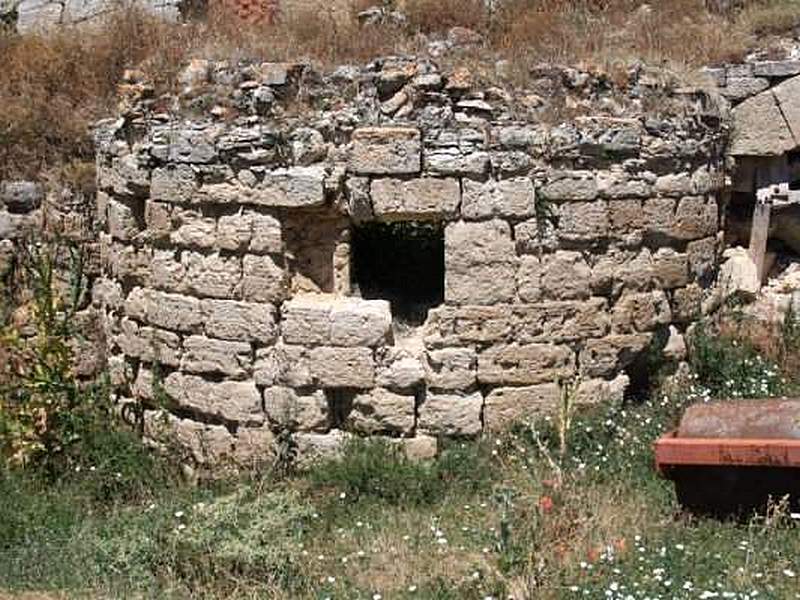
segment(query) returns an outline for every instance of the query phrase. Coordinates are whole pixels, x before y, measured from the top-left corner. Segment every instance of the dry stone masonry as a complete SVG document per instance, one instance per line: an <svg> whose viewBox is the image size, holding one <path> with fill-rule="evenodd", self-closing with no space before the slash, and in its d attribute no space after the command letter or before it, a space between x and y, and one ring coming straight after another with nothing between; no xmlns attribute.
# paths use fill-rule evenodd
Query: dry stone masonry
<svg viewBox="0 0 800 600"><path fill-rule="evenodd" d="M577 400L585 404L618 397L637 386L641 362L678 336L705 309L720 250L723 129L702 93L677 96L660 116L643 112L644 85L633 89L626 104L554 126L545 123L528 91L484 87L463 70L445 71L430 62L395 57L322 75L303 65L195 63L180 102L195 112L171 110L142 91L121 118L98 126L99 218L105 230L100 242L104 276L95 283L94 302L103 311L112 377L122 401L143 407L145 434L157 442L180 445L199 468L269 460L288 443L302 462L337 451L349 436L385 436L416 458L433 455L440 436L473 437L552 410L559 404L562 381L578 381ZM403 235L423 230L440 239L443 256L417 261L398 290L376 295L353 267L361 260L383 260L392 250L353 243L358 230L379 226ZM427 305L422 324L406 321L395 309L397 296L429 283L416 273L440 266L440 297ZM542 76L558 84L573 79L575 71L552 70ZM614 86L602 80L596 88L608 91Z"/></svg>

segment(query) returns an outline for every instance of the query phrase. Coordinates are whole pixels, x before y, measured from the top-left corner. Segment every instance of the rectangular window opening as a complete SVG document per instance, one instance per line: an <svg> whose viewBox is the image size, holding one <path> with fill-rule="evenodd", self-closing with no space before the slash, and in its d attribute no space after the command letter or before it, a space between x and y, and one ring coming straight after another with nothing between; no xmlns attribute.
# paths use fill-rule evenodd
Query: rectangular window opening
<svg viewBox="0 0 800 600"><path fill-rule="evenodd" d="M394 319L403 325L418 326L425 322L429 309L444 303L444 230L442 224L415 222L394 222L390 223L370 223L354 227L352 234L353 272L352 276L354 285L363 299L384 299L390 302Z"/></svg>

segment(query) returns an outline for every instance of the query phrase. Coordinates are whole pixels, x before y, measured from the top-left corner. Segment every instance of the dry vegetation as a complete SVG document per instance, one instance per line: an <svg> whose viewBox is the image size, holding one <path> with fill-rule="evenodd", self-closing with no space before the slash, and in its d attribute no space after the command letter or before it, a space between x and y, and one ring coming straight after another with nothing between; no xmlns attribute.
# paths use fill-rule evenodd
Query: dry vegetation
<svg viewBox="0 0 800 600"><path fill-rule="evenodd" d="M125 68L143 68L164 88L169 88L180 65L193 56L230 59L249 58L264 60L307 59L324 65L362 61L389 52L423 50L423 35L438 35L457 25L484 33L485 45L464 58L472 63L508 57L523 80L529 66L542 62L577 63L608 69L640 59L682 67L739 59L748 48L764 42L764 36L786 32L800 22L797 6L793 0L752 0L744 10L723 16L709 12L702 0L653 1L647 9L637 0L510 0L496 14L488 15L481 0L405 0L402 7L409 21L402 27L386 25L361 28L356 18L358 10L375 2L354 0L349 11L300 8L284 15L275 27L246 27L214 14L203 20L181 25L165 24L132 11L115 16L96 30L66 31L46 37L19 37L0 31L0 178L41 176L45 170L55 170L58 179L70 181L93 156L88 125L113 110L116 87Z"/></svg>

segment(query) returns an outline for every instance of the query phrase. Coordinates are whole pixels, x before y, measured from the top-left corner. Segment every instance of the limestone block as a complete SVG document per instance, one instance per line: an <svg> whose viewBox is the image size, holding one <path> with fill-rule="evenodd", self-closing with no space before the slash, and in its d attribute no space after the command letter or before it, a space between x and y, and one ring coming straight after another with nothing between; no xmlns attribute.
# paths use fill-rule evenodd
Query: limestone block
<svg viewBox="0 0 800 600"><path fill-rule="evenodd" d="M378 351L378 360L376 382L378 386L394 390L406 390L418 387L425 383L425 371L421 362L408 351L403 349L388 346Z"/></svg>
<svg viewBox="0 0 800 600"><path fill-rule="evenodd" d="M236 205L241 204L250 204L274 208L298 209L319 207L325 204L325 191L324 187L326 173L323 166L317 166L280 168L266 173L261 181L250 186L238 181L206 184L202 186L196 198L207 202Z"/></svg>
<svg viewBox="0 0 800 600"><path fill-rule="evenodd" d="M416 401L414 395L402 395L380 388L376 388L368 392L357 394L353 400L352 409L347 418L347 429L366 435L383 434L391 434L408 435L413 431L415 420L415 407Z"/></svg>
<svg viewBox="0 0 800 600"><path fill-rule="evenodd" d="M256 353L256 361L254 365L254 378L257 384L266 386L279 385L297 388L308 387L314 384L306 348L299 346L281 345L273 347L258 349Z"/></svg>
<svg viewBox="0 0 800 600"><path fill-rule="evenodd" d="M218 340L198 335L194 335L186 338L183 343L184 350L181 363L181 369L192 374L217 373L232 377L242 377L250 370L252 362L250 343Z"/></svg>
<svg viewBox="0 0 800 600"><path fill-rule="evenodd" d="M323 391L319 390L306 394L302 394L290 388L284 387L269 387L264 390L264 409L267 417L272 427L278 430L288 429L292 431L312 431L325 432L331 428L331 415L327 399Z"/></svg>
<svg viewBox="0 0 800 600"><path fill-rule="evenodd" d="M416 461L430 460L435 458L438 452L438 443L436 437L424 435L417 435L413 438L393 439L392 443L400 446L404 454L409 460Z"/></svg>
<svg viewBox="0 0 800 600"><path fill-rule="evenodd" d="M392 317L389 302L384 300L363 300L355 298L344 298L334 303L330 312L331 326L330 332L332 345L339 346L376 346L384 344L391 336Z"/></svg>
<svg viewBox="0 0 800 600"><path fill-rule="evenodd" d="M148 323L167 329L185 332L191 332L199 329L204 319L199 300L192 297L155 291L149 291L146 315Z"/></svg>
<svg viewBox="0 0 800 600"><path fill-rule="evenodd" d="M714 235L718 229L718 210L716 202L713 198L707 198L700 196L688 196L683 198L678 202L673 231L673 237L682 240L692 240Z"/></svg>
<svg viewBox="0 0 800 600"><path fill-rule="evenodd" d="M282 229L280 221L272 216L254 212L249 214L252 226L252 235L250 241L250 251L256 254L267 253L277 254L283 251Z"/></svg>
<svg viewBox="0 0 800 600"><path fill-rule="evenodd" d="M345 445L350 438L349 434L339 430L333 430L327 434L309 433L298 433L293 437L297 451L297 467L301 469L308 468L322 461L333 460L341 457Z"/></svg>
<svg viewBox="0 0 800 600"><path fill-rule="evenodd" d="M543 343L523 344L514 343L506 345L491 347L478 354L478 382L483 383L501 385L528 385L557 380L558 378L571 376L575 370L575 356L570 347Z"/></svg>
<svg viewBox="0 0 800 600"><path fill-rule="evenodd" d="M521 219L535 216L535 194L532 180L526 177L520 177L499 181L489 180L486 184L468 179L464 179L464 193L461 212L464 219L480 219L497 217Z"/></svg>
<svg viewBox="0 0 800 600"><path fill-rule="evenodd" d="M559 406L561 395L560 389L556 383L548 383L534 386L497 388L487 394L484 410L484 425L487 431L494 432L502 431L515 423L529 423L546 414L554 412Z"/></svg>
<svg viewBox="0 0 800 600"><path fill-rule="evenodd" d="M650 292L632 292L623 294L612 309L612 324L614 331L622 333L632 333L638 331L651 331L662 325L668 324L672 318L670 306L665 293L661 290Z"/></svg>
<svg viewBox="0 0 800 600"><path fill-rule="evenodd" d="M257 469L266 465L270 465L274 461L276 452L276 438L267 425L255 428L243 427L237 428L233 458L237 465L247 469Z"/></svg>
<svg viewBox="0 0 800 600"><path fill-rule="evenodd" d="M758 270L749 253L746 249L737 247L726 250L723 255L724 259L719 276L719 285L724 298L737 297L749 300L754 300L761 288L761 282L758 276Z"/></svg>
<svg viewBox="0 0 800 600"><path fill-rule="evenodd" d="M729 153L733 156L777 156L795 148L798 143L781 111L775 94L772 90L757 95L744 101L733 110L733 137Z"/></svg>
<svg viewBox="0 0 800 600"><path fill-rule="evenodd" d="M491 164L490 153L483 151L474 151L452 147L444 147L440 148L426 148L425 155L425 172L435 175L446 176L466 177L482 179L489 173Z"/></svg>
<svg viewBox="0 0 800 600"><path fill-rule="evenodd" d="M720 93L725 97L734 102L744 100L765 91L769 86L769 82L767 79L758 77L735 77L727 76L726 86L720 89Z"/></svg>
<svg viewBox="0 0 800 600"><path fill-rule="evenodd" d="M113 310L117 309L123 305L122 287L120 283L103 277L99 277L95 281L92 288L92 300L94 305L104 307L108 310Z"/></svg>
<svg viewBox="0 0 800 600"><path fill-rule="evenodd" d="M664 358L670 361L677 362L684 361L687 356L687 345L684 337L673 324L669 326L669 337L663 349L663 354Z"/></svg>
<svg viewBox="0 0 800 600"><path fill-rule="evenodd" d="M280 265L270 256L244 255L243 262L242 296L245 301L260 302L279 302L286 296L288 289L288 275Z"/></svg>
<svg viewBox="0 0 800 600"><path fill-rule="evenodd" d="M126 316L141 321L147 321L147 313L150 301L150 290L140 287L134 287L127 296L124 301L124 312ZM121 285L119 290L121 294Z"/></svg>
<svg viewBox="0 0 800 600"><path fill-rule="evenodd" d="M273 344L277 336L276 312L273 305L261 303L251 303L228 300L202 300L201 309L205 319L205 332L210 336L226 340L257 342L264 344Z"/></svg>
<svg viewBox="0 0 800 600"><path fill-rule="evenodd" d="M421 432L433 435L468 437L476 436L482 431L481 417L483 398L480 392L475 392L469 395L428 393L419 409L419 419L417 429Z"/></svg>
<svg viewBox="0 0 800 600"><path fill-rule="evenodd" d="M264 415L261 409L261 397L253 381L210 381L198 376L174 372L166 377L163 384L164 392L182 408L196 411L211 416L234 422L261 424L264 420Z"/></svg>
<svg viewBox="0 0 800 600"><path fill-rule="evenodd" d="M718 265L718 241L716 236L712 236L687 243L687 255L689 270L692 275L699 281L707 283L711 281Z"/></svg>
<svg viewBox="0 0 800 600"><path fill-rule="evenodd" d="M375 368L373 354L370 349L361 347L353 348L327 347L318 347L308 351L308 367L314 380L322 388L348 388L361 389L373 387L375 379Z"/></svg>
<svg viewBox="0 0 800 600"><path fill-rule="evenodd" d="M199 211L176 208L173 212L174 224L176 228L170 236L171 243L176 245L204 249L212 248L216 241L216 220L209 217L203 217Z"/></svg>
<svg viewBox="0 0 800 600"><path fill-rule="evenodd" d="M594 243L607 237L609 230L609 216L606 201L597 200L593 202L570 202L559 206L558 213L559 220L557 233L560 240L570 243Z"/></svg>
<svg viewBox="0 0 800 600"><path fill-rule="evenodd" d="M151 176L150 199L173 203L187 203L191 201L199 188L198 177L195 168L189 165L177 165L173 166L154 169Z"/></svg>
<svg viewBox="0 0 800 600"><path fill-rule="evenodd" d="M800 74L800 60L775 60L761 61L754 63L754 75L758 77L780 78L784 77L788 77Z"/></svg>
<svg viewBox="0 0 800 600"><path fill-rule="evenodd" d="M800 145L800 77L793 77L770 90L774 93L775 98L793 136L793 149Z"/></svg>
<svg viewBox="0 0 800 600"><path fill-rule="evenodd" d="M523 255L519 261L519 268L517 274L517 289L519 297L523 302L537 302L541 300L542 294L542 277L543 267L538 257L531 255Z"/></svg>
<svg viewBox="0 0 800 600"><path fill-rule="evenodd" d="M609 230L612 235L624 238L634 235L642 231L645 226L645 220L643 212L643 204L641 200L637 199L619 199L608 201L609 221Z"/></svg>
<svg viewBox="0 0 800 600"><path fill-rule="evenodd" d="M215 146L215 138L219 130L215 127L210 127L203 123L183 122L166 130L168 141L168 161L175 163L202 164L214 162L217 158L217 152ZM153 150L157 155L158 150L155 146Z"/></svg>
<svg viewBox="0 0 800 600"><path fill-rule="evenodd" d="M152 259L152 248L137 248L133 246L125 246L115 243L104 244L101 234L101 263L114 278L121 280L128 280L141 285L147 280Z"/></svg>
<svg viewBox="0 0 800 600"><path fill-rule="evenodd" d="M608 172L599 172L597 176L598 191L601 197L612 199L646 198L652 195L652 186L648 181L641 179L636 179L629 177L625 172L612 171Z"/></svg>
<svg viewBox="0 0 800 600"><path fill-rule="evenodd" d="M589 298L590 294L591 271L580 252L558 251L554 254L545 256L542 267L541 288L544 295L551 299L562 300Z"/></svg>
<svg viewBox="0 0 800 600"><path fill-rule="evenodd" d="M591 282L591 288L594 294L617 296L625 289L634 290L643 290L649 288L655 275L655 267L651 253L646 247L638 251L616 249L612 248L608 253L597 257L592 269Z"/></svg>
<svg viewBox="0 0 800 600"><path fill-rule="evenodd" d="M680 253L670 248L661 248L656 251L652 258L653 262L653 276L656 286L662 289L673 289L678 287L682 287L688 284L688 268L689 260L687 254Z"/></svg>
<svg viewBox="0 0 800 600"><path fill-rule="evenodd" d="M295 344L311 346L329 344L331 337L331 317L332 297L323 295L302 294L284 303L281 313L281 330L284 341L288 344Z"/></svg>
<svg viewBox="0 0 800 600"><path fill-rule="evenodd" d="M494 220L480 223L457 222L449 224L445 231L445 298L448 303L481 305L507 302L514 298L516 291L516 255L509 224L504 221Z"/></svg>
<svg viewBox="0 0 800 600"><path fill-rule="evenodd" d="M457 212L461 194L458 180L424 177L405 181L393 179L377 179L372 182L371 193L374 215L381 221L433 220L448 219L454 217Z"/></svg>
<svg viewBox="0 0 800 600"><path fill-rule="evenodd" d="M236 292L242 279L242 267L239 257L227 257L216 254L205 255L194 252L183 252L182 257L182 263L186 269L186 276L185 281L187 289L191 292L201 297L232 298Z"/></svg>
<svg viewBox="0 0 800 600"><path fill-rule="evenodd" d="M150 327L142 326L127 318L123 318L120 323L120 332L115 339L116 344L125 355L134 358L150 363L157 363L176 368L180 364L181 350L180 337L174 333Z"/></svg>
<svg viewBox="0 0 800 600"><path fill-rule="evenodd" d="M107 209L108 227L109 234L115 239L126 241L133 240L139 232L138 225L133 211L130 206L115 200L109 200Z"/></svg>
<svg viewBox="0 0 800 600"><path fill-rule="evenodd" d="M629 377L623 373L610 380L599 378L582 380L579 385L575 393L574 401L575 405L590 405L602 403L610 403L614 405L621 405L624 399L624 394L630 382Z"/></svg>
<svg viewBox="0 0 800 600"><path fill-rule="evenodd" d="M652 339L652 333L637 333L635 334L619 334L611 335L601 339L593 339L587 341L580 353L581 374L590 377L613 377L647 351Z"/></svg>
<svg viewBox="0 0 800 600"><path fill-rule="evenodd" d="M164 240L169 239L172 229L171 205L165 202L161 202L150 200L145 201L144 217L148 236L153 240Z"/></svg>
<svg viewBox="0 0 800 600"><path fill-rule="evenodd" d="M590 171L570 171L552 174L548 181L541 186L539 193L544 199L554 201L588 201L595 200L599 194L598 184L594 173Z"/></svg>
<svg viewBox="0 0 800 600"><path fill-rule="evenodd" d="M152 401L156 399L156 390L155 379L151 370L142 366L140 366L130 390L133 397L142 400L148 400Z"/></svg>
<svg viewBox="0 0 800 600"><path fill-rule="evenodd" d="M470 390L477 382L477 354L474 348L446 348L426 352L425 375L429 388L443 390Z"/></svg>
<svg viewBox="0 0 800 600"><path fill-rule="evenodd" d="M355 223L361 223L372 220L374 216L370 194L370 180L365 177L348 177L345 182L345 191L347 206L347 213Z"/></svg>
<svg viewBox="0 0 800 600"><path fill-rule="evenodd" d="M216 247L224 250L239 251L247 249L251 241L253 228L252 217L252 213L245 213L241 212L231 215L224 215L219 218L217 226L216 237Z"/></svg>
<svg viewBox="0 0 800 600"><path fill-rule="evenodd" d="M420 131L415 128L393 127L359 128L353 133L352 142L348 166L349 171L358 175L378 175L415 174L421 172L421 138Z"/></svg>
<svg viewBox="0 0 800 600"><path fill-rule="evenodd" d="M516 244L517 253L521 255L530 254L538 255L543 252L553 251L559 247L559 242L556 228L553 224L543 220L541 227L537 219L530 219L514 225L514 236Z"/></svg>
<svg viewBox="0 0 800 600"><path fill-rule="evenodd" d="M643 206L643 217L647 235L658 240L665 238L671 238L673 234L676 220L675 215L676 199L665 197L646 199Z"/></svg>
<svg viewBox="0 0 800 600"><path fill-rule="evenodd" d="M153 288L166 290L177 291L183 290L183 282L186 272L186 268L176 256L176 251L169 249L154 249L152 256L148 280L149 286Z"/></svg>
<svg viewBox="0 0 800 600"><path fill-rule="evenodd" d="M680 173L667 174L659 177L656 182L655 189L658 194L664 196L673 196L680 197L689 195L693 193L694 187L691 173L682 172Z"/></svg>

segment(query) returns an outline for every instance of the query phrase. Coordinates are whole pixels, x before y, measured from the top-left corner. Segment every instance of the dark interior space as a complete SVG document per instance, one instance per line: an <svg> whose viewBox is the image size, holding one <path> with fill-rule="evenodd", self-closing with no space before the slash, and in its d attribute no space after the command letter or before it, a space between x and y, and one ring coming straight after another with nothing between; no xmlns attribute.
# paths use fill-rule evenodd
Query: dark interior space
<svg viewBox="0 0 800 600"><path fill-rule="evenodd" d="M444 241L443 226L436 224L409 222L393 223L372 223L354 228L352 238L353 264L353 282L364 299L384 299L390 301L394 318L408 325L421 325L425 321L429 308L442 304L444 297Z"/></svg>

